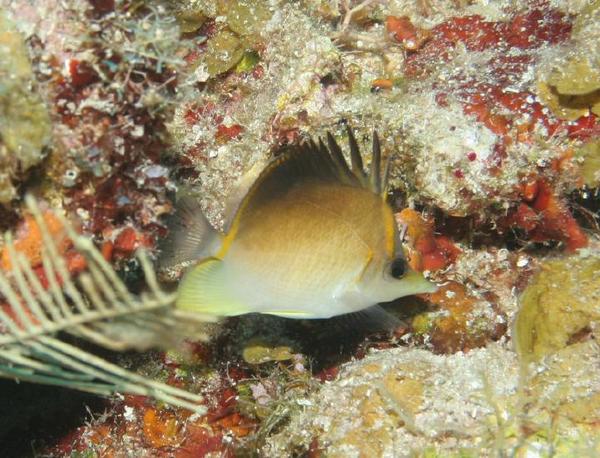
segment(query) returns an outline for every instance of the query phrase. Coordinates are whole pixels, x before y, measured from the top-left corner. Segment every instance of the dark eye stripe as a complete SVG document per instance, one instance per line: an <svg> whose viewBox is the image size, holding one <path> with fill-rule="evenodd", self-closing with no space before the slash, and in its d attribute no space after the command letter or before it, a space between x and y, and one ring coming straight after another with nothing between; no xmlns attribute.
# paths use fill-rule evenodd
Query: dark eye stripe
<svg viewBox="0 0 600 458"><path fill-rule="evenodd" d="M390 272L393 278L399 279L400 278L405 274L406 270L406 262L404 258L400 257L394 260L391 265Z"/></svg>

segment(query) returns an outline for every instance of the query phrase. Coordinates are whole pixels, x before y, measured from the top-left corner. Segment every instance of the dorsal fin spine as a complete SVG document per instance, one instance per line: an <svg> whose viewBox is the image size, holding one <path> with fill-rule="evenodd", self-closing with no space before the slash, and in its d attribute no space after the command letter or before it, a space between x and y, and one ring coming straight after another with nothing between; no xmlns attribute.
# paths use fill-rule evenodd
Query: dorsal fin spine
<svg viewBox="0 0 600 458"><path fill-rule="evenodd" d="M389 173L391 158L389 155L385 160L383 168L382 177L381 192L381 196L385 198L386 198L387 195L389 190Z"/></svg>
<svg viewBox="0 0 600 458"><path fill-rule="evenodd" d="M359 181L364 187L367 187L367 181L366 176L364 172L362 158L358 144L351 128L347 124L346 129L349 140L351 163L352 171Z"/></svg>
<svg viewBox="0 0 600 458"><path fill-rule="evenodd" d="M352 183L355 178L346 161L344 157L341 149L330 132L327 132L327 141L329 149L331 156L334 161L341 176L345 177L347 183Z"/></svg>
<svg viewBox="0 0 600 458"><path fill-rule="evenodd" d="M379 138L376 131L373 131L373 137L372 156L370 170L370 181L372 189L376 194L381 194L381 150Z"/></svg>

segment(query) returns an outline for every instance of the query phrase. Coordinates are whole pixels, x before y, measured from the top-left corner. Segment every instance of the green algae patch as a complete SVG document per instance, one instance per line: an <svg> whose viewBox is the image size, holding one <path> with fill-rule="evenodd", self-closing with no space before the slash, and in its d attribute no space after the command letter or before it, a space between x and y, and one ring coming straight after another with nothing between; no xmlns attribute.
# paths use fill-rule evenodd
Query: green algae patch
<svg viewBox="0 0 600 458"><path fill-rule="evenodd" d="M585 144L577 150L576 155L581 161L581 175L584 181L584 184L592 188L594 188L600 185L600 140L596 139Z"/></svg>
<svg viewBox="0 0 600 458"><path fill-rule="evenodd" d="M32 91L33 79L30 61L24 41L9 19L0 10L0 204L6 204L15 197L14 176L39 163L43 157L43 148L50 142L50 121L46 108L38 94Z"/></svg>
<svg viewBox="0 0 600 458"><path fill-rule="evenodd" d="M186 10L178 11L175 16L178 24L182 33L192 33L197 31L206 22L207 18L203 11L198 9L192 9Z"/></svg>
<svg viewBox="0 0 600 458"><path fill-rule="evenodd" d="M586 56L575 56L569 60L562 66L553 70L546 80L538 83L538 92L540 96L556 116L562 119L571 120L587 115L590 110L595 114L600 114L600 68Z"/></svg>
<svg viewBox="0 0 600 458"><path fill-rule="evenodd" d="M225 73L234 68L237 73L251 70L259 60L258 54L255 49L261 40L261 35L267 23L271 19L272 13L268 6L264 2L256 0L220 0L213 3L212 8L208 8L206 3L200 3L191 8L181 10L177 14L177 20L183 32L192 32L198 30L208 18L215 19L220 29L216 34L208 39L206 51L203 57L203 62L210 77L214 77Z"/></svg>
<svg viewBox="0 0 600 458"><path fill-rule="evenodd" d="M267 22L271 17L271 12L265 2L261 0L222 0L220 4L221 10L225 13L228 25L230 29L241 36L245 36L258 35L262 30Z"/></svg>
<svg viewBox="0 0 600 458"><path fill-rule="evenodd" d="M594 257L573 256L565 259L547 261L520 297L520 308L515 325L516 348L521 358L525 362L536 360L559 351L569 345L594 324L600 321L600 258Z"/></svg>
<svg viewBox="0 0 600 458"><path fill-rule="evenodd" d="M260 58L257 52L252 50L250 50L245 52L242 58L235 68L235 72L240 73L246 72L254 69L260 60Z"/></svg>
<svg viewBox="0 0 600 458"><path fill-rule="evenodd" d="M596 45L600 35L600 2L590 2L574 20L570 48L556 58L538 80L538 94L551 111L559 118L567 120L574 120L591 112L600 116L600 54Z"/></svg>
<svg viewBox="0 0 600 458"><path fill-rule="evenodd" d="M261 364L274 361L286 361L293 358L294 354L291 348L287 346L274 346L262 341L255 340L248 343L243 350L242 354L244 361L250 364Z"/></svg>
<svg viewBox="0 0 600 458"><path fill-rule="evenodd" d="M428 313L422 313L415 316L412 321L411 325L412 325L413 330L416 334L423 335L427 334L434 326L433 318L432 314Z"/></svg>
<svg viewBox="0 0 600 458"><path fill-rule="evenodd" d="M557 92L561 94L572 95L585 95L591 93L600 89L600 73L596 65L586 56L577 56L568 61L567 65L563 68L555 70L548 78L548 83L556 88Z"/></svg>
<svg viewBox="0 0 600 458"><path fill-rule="evenodd" d="M590 1L581 11L575 19L573 23L573 28L572 33L577 36L581 34L585 34L589 28L590 24L597 23L600 19L600 2L594 1Z"/></svg>
<svg viewBox="0 0 600 458"><path fill-rule="evenodd" d="M235 66L243 57L245 48L239 37L235 34L227 30L222 30L208 42L207 52L205 59L208 73L213 76L226 72Z"/></svg>

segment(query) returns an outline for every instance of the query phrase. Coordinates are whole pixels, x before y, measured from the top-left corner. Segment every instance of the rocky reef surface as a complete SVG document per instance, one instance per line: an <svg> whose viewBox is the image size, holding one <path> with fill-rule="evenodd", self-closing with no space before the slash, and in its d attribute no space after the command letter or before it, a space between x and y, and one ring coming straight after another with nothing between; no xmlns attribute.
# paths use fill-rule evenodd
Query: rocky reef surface
<svg viewBox="0 0 600 458"><path fill-rule="evenodd" d="M282 147L331 132L341 145L347 143L345 126L350 124L365 147L377 129L385 155L391 157L391 199L412 266L441 285L437 293L399 300L385 307L404 321L391 333L349 325L345 320L301 322L254 315L230 319L212 329L212 340L169 351L112 356L144 374L205 395L209 414L201 416L135 396L119 396L98 405L79 428L46 434L43 422L19 421L0 441L15 446L10 431L20 431L41 455L57 456L493 456L595 456L600 454L600 350L597 343L600 300L599 184L600 180L600 2L585 0L529 0L488 2L481 0L177 0L92 0L54 1L0 0L0 225L16 231L18 248L39 264L40 237L29 227L21 197L27 191L72 216L132 289L139 288L141 273L133 252L141 246L156 254L157 241L169 232L163 218L173 210L173 197L179 187L193 190L214 227L223 228L228 215L227 204L243 176L261 169ZM71 272L81 269L79 258L66 254Z"/></svg>

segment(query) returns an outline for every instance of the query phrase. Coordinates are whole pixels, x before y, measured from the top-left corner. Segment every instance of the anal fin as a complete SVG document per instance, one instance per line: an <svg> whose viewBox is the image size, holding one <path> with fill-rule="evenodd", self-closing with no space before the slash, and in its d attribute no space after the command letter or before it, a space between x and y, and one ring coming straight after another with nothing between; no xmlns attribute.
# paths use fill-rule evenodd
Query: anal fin
<svg viewBox="0 0 600 458"><path fill-rule="evenodd" d="M313 318L309 312L292 310L276 310L274 311L263 311L260 313L264 314L282 317L284 318L301 319L309 319Z"/></svg>
<svg viewBox="0 0 600 458"><path fill-rule="evenodd" d="M380 305L374 305L369 308L339 316L335 318L341 323L345 323L350 327L363 332L368 333L390 332L404 325L403 321L391 313L387 311Z"/></svg>

